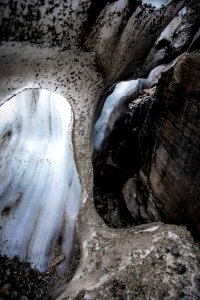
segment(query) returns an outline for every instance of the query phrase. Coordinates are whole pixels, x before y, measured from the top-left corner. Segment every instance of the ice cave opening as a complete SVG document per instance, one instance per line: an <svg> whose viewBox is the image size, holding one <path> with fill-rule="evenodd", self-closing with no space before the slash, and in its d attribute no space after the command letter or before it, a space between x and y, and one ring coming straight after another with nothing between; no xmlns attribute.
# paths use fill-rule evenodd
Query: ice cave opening
<svg viewBox="0 0 200 300"><path fill-rule="evenodd" d="M0 107L0 210L1 214L0 223L0 254L10 257L18 256L21 260L30 262L31 266L41 271L46 271L54 265L58 270L66 270L69 266L73 247L77 215L79 211L81 195L81 188L74 158L72 141L73 115L72 109L68 101L62 96L44 89L27 89L18 93Z"/></svg>

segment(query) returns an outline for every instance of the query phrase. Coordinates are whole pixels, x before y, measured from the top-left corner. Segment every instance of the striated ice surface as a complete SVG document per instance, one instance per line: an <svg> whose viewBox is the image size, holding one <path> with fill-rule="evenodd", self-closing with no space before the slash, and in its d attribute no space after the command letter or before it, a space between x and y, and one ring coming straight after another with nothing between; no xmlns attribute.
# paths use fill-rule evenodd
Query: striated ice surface
<svg viewBox="0 0 200 300"><path fill-rule="evenodd" d="M108 96L105 102L100 116L95 125L94 130L94 148L98 151L101 147L103 142L108 135L111 131L116 121L121 115L121 108L123 107L124 101L127 97L134 93L138 93L140 86L140 79L135 80L125 81L124 81L117 84L114 90L111 95Z"/></svg>
<svg viewBox="0 0 200 300"><path fill-rule="evenodd" d="M62 264L66 266L68 265L73 245L74 233L77 215L79 210L81 190L73 155L72 138L73 116L71 107L65 98L55 93L42 89L28 89L18 94L0 107L0 210L1 214L0 223L0 253L11 257L16 255L31 262L32 266L42 271L46 271L51 265L52 260L59 238L59 254L65 258Z"/></svg>
<svg viewBox="0 0 200 300"><path fill-rule="evenodd" d="M163 6L169 5L168 4L172 1L170 0L143 0L143 2L142 0L143 4L150 4L154 7L158 9L159 9Z"/></svg>
<svg viewBox="0 0 200 300"><path fill-rule="evenodd" d="M148 89L152 87L157 84L160 76L165 67L164 65L160 65L152 70L149 75L146 79L142 78L136 79L138 80L123 81L117 84L114 90L107 98L103 106L102 111L95 125L94 130L94 140L93 138L94 145L94 149L99 152L105 140L112 130L116 122L122 115L124 107L127 97L132 96L132 98L136 98L143 89Z"/></svg>

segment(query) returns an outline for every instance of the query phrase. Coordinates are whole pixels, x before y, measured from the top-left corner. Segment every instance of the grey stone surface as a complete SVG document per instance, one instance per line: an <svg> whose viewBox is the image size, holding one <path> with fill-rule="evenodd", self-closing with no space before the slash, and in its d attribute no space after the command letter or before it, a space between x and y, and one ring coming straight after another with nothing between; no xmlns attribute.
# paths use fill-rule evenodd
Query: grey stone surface
<svg viewBox="0 0 200 300"><path fill-rule="evenodd" d="M181 299L199 299L200 295L199 290L200 275L199 270L199 253L198 248L193 242L190 235L185 228L172 225L165 225L161 223L154 223L147 225L143 225L130 229L116 231L112 230L99 230L92 235L83 245L83 258L79 268L74 277L60 297L56 294L51 298L66 299L156 299L166 299L170 300Z"/></svg>

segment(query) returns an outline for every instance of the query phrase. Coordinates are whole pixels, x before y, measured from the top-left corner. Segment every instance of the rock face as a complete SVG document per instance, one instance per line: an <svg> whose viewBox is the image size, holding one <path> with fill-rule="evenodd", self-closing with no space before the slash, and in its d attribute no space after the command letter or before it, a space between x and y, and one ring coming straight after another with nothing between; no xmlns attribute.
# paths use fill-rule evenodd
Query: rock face
<svg viewBox="0 0 200 300"><path fill-rule="evenodd" d="M199 149L199 112L199 73L200 68L199 64L200 52L195 52L181 56L176 64L162 73L157 90L145 90L142 97L132 101L131 110L116 124L107 144L107 150L103 150L101 154L96 160L101 171L97 171L97 185L100 181L104 185L104 177L111 175L109 182L119 180L118 188L122 187L127 178L136 175L125 183L123 190L124 199L130 212L133 216L135 224L139 224L154 221L162 221L185 225L195 234L199 235L199 206L198 202L199 188L199 171L198 167L200 158ZM99 173L103 174L101 179Z"/></svg>
<svg viewBox="0 0 200 300"><path fill-rule="evenodd" d="M71 282L59 289L52 295L53 299L169 299L199 299L199 251L185 227L158 223L160 221L187 225L193 231L199 232L198 172L199 154L198 114L199 82L199 50L199 35L200 4L198 0L183 1L131 1L125 0L111 1L103 0L21 1L5 0L1 2L0 19L2 41L0 47L0 106L27 88L36 88L47 89L58 93L67 99L74 113L74 125L73 136L74 156L81 185L81 204L77 224L77 231L81 252L79 267ZM106 99L112 96L124 84L129 85L131 93L123 93L114 99L114 105L108 105L111 110L105 122L104 134L94 154L95 193L102 186L118 192L121 200L123 194L127 208L132 214L132 222L120 222L129 226L149 222L158 222L133 228L115 229L108 228L96 212L93 201L93 181L92 158L93 146L92 133L96 120L107 110ZM146 85L149 75L154 69L159 70L152 85ZM0 288L11 290L5 281ZM55 281L55 289L60 285ZM5 220L5 226L9 223Z"/></svg>
<svg viewBox="0 0 200 300"><path fill-rule="evenodd" d="M182 56L178 61L175 66L163 73L159 86L154 96L146 96L135 107L133 103L132 111L133 115L131 124L129 125L130 131L137 127L135 137L127 136L126 144L132 140L135 145L138 145L138 152L133 155L129 154L130 164L140 166L135 168L134 172L135 176L126 182L123 189L123 193L125 201L134 218L134 223L139 224L145 222L164 220L166 222L171 222L179 224L184 223L195 234L199 235L199 226L198 189L199 173L198 166L200 157L199 154L199 134L198 113L199 105L198 101L199 95L199 52ZM138 109L143 117L142 123L137 117ZM127 178L130 173L130 169L125 169ZM118 156L123 153L123 149L118 149ZM150 104L147 110L147 103ZM115 165L119 166L119 162Z"/></svg>
<svg viewBox="0 0 200 300"><path fill-rule="evenodd" d="M130 229L118 231L108 231L101 230L92 235L84 246L84 259L81 266L68 286L67 289L58 299L142 299L166 299L170 300L175 299L198 299L200 295L199 290L199 282L200 278L199 267L199 253L198 248L193 243L189 234L184 228L170 225L166 225L159 223L148 225L143 225Z"/></svg>
<svg viewBox="0 0 200 300"><path fill-rule="evenodd" d="M158 211L161 211L165 221L179 224L183 223L192 229L199 233L200 232L199 221L199 179L200 174L198 168L200 161L199 143L200 139L199 130L199 107L200 85L199 74L200 76L200 51L181 57L174 68L163 74L156 96L156 102L152 105L160 107L156 111L156 115L149 114L139 135L139 140L141 155L141 163L139 172L139 176L142 184L146 189L148 196L147 207L149 201L155 205Z"/></svg>

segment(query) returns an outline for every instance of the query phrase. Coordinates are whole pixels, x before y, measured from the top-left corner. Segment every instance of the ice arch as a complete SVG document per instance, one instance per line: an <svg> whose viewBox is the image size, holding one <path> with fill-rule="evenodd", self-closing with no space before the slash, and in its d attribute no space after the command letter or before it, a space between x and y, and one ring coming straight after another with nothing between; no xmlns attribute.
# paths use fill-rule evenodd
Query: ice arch
<svg viewBox="0 0 200 300"><path fill-rule="evenodd" d="M30 261L32 265L41 271L45 271L50 267L55 256L62 256L61 269L68 266L73 245L74 233L77 215L79 210L81 193L80 184L74 160L72 142L73 113L70 105L64 97L44 89L27 89L15 96L0 107L0 210L1 214L0 221L0 253L11 257L17 255L20 259Z"/></svg>

